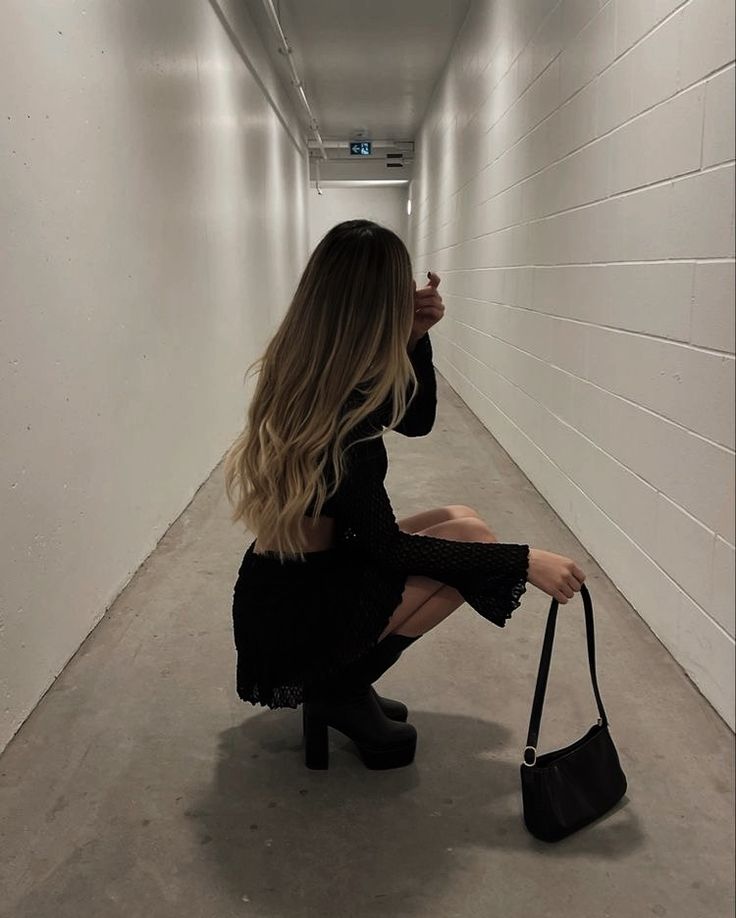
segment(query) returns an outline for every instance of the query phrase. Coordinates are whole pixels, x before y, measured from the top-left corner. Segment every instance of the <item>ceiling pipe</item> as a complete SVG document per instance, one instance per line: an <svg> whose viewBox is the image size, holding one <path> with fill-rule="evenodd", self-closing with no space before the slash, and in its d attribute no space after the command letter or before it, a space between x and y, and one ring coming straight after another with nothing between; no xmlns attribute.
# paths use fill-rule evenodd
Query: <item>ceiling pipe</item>
<svg viewBox="0 0 736 918"><path fill-rule="evenodd" d="M288 43L282 28L272 0L263 0L264 8L271 23L279 37L280 42L279 53L285 54L292 74L292 83L297 90L307 112L310 130L314 133L317 144L321 151L323 159L327 160L327 153L319 129L317 121L314 117L304 92L303 86L293 63L292 50Z"/></svg>

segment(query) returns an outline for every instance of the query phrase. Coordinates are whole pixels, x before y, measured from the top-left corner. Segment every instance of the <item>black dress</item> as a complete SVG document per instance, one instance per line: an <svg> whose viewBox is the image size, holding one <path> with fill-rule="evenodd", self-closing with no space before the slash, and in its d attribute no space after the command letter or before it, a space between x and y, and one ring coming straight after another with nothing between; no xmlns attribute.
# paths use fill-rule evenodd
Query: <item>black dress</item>
<svg viewBox="0 0 736 918"><path fill-rule="evenodd" d="M234 589L233 600L234 641L237 653L236 690L241 700L269 707L296 707L303 702L303 685L313 677L327 676L366 653L376 642L400 603L408 574L423 575L454 587L477 612L499 627L504 627L526 589L529 545L458 541L400 531L384 483L388 467L388 458L382 436L367 443L357 443L346 452L347 472L336 494L324 503L321 515L335 517L335 545L330 549L305 553L305 562L294 559L281 563L277 553L254 553L254 539L245 552ZM427 435L433 427L436 411L436 384L429 333L425 333L410 356L419 382L419 389L395 431L411 437ZM350 433L348 443L387 424L388 401Z"/></svg>

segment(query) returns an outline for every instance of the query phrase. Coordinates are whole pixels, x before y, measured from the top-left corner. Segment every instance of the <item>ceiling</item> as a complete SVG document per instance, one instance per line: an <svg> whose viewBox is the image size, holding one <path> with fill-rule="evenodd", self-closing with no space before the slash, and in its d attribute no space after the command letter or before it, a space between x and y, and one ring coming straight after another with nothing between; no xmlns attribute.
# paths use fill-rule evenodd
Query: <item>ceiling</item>
<svg viewBox="0 0 736 918"><path fill-rule="evenodd" d="M329 162L320 162L320 176L325 179L360 178L411 178L413 141L471 2L466 0L273 0L307 99L325 144ZM278 74L290 91L305 133L312 140L307 112L291 82L291 72L284 55L278 52L279 38L265 12L263 0L241 0L246 5ZM399 146L374 148L371 156L351 156L346 142L357 139L398 142ZM404 163L404 168L387 167L386 153L403 153L391 161ZM314 143L314 158L321 158L321 153ZM344 147L328 146L334 141L345 143Z"/></svg>

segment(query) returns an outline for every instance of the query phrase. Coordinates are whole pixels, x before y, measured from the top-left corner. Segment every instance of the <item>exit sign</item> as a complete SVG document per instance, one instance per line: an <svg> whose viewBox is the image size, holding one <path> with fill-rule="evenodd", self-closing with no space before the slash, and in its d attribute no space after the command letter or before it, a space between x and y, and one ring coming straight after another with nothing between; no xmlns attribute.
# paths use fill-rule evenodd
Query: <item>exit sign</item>
<svg viewBox="0 0 736 918"><path fill-rule="evenodd" d="M363 155L367 156L371 155L372 150L372 146L371 142L361 141L356 142L350 142L350 149L351 155Z"/></svg>

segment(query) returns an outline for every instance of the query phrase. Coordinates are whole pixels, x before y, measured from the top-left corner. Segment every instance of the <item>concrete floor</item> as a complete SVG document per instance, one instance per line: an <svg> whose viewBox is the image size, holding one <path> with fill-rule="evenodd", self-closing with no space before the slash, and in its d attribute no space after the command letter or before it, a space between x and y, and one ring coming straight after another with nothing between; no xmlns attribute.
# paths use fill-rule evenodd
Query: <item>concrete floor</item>
<svg viewBox="0 0 736 918"><path fill-rule="evenodd" d="M313 773L303 766L300 709L255 709L235 696L230 610L231 587L248 537L230 523L218 467L54 684L0 759L0 915L18 918L301 916L419 916L425 918L509 916L724 918L733 914L733 734L550 508L442 379L437 427L426 440L386 435L392 462L387 484L398 517L452 502L473 505L503 541L522 541L570 555L584 568L595 606L601 691L630 790L613 812L598 823L553 846L535 840L522 825L519 775L549 598L532 587L504 631L494 627L466 605L411 648L377 684L382 693L405 700L419 735L417 760L406 768L381 773L365 770L347 737L331 730L331 768ZM539 752L563 746L584 733L597 716L585 655L582 602L561 607Z"/></svg>

